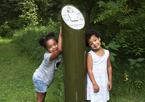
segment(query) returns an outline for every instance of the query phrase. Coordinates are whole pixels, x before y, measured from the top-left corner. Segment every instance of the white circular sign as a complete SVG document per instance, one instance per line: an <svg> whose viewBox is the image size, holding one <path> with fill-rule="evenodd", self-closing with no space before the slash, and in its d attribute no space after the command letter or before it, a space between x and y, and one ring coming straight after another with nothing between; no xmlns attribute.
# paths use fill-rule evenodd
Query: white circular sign
<svg viewBox="0 0 145 102"><path fill-rule="evenodd" d="M78 30L84 27L85 23L85 22L84 18L82 14L78 9L73 6L69 5L68 5L66 6L65 6L62 8L61 15L65 23L70 27L74 29L77 29Z"/></svg>

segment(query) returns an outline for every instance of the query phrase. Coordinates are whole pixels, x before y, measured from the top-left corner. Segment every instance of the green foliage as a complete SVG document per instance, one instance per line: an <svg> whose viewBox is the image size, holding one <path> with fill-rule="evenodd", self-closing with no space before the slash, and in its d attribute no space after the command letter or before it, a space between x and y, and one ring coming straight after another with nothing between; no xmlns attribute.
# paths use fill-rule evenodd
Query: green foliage
<svg viewBox="0 0 145 102"><path fill-rule="evenodd" d="M133 59L128 59L129 62L130 60L130 65L133 66L140 67L142 66L138 63L144 61L145 59L143 58L138 58L137 60ZM133 68L135 67L130 67Z"/></svg>
<svg viewBox="0 0 145 102"><path fill-rule="evenodd" d="M25 27L32 25L38 25L38 24L46 26L46 25L51 24L49 21L50 19L55 20L60 20L60 12L62 5L61 1L59 0L1 0L0 3L0 36L5 37L12 37L13 35L13 30L14 30Z"/></svg>
<svg viewBox="0 0 145 102"><path fill-rule="evenodd" d="M22 22L23 22L27 25L37 25L38 23L37 10L38 10L37 6L34 2L34 0L31 0L27 1L19 2L18 5L22 5L21 12L22 10L22 14L18 16L20 17L20 20Z"/></svg>
<svg viewBox="0 0 145 102"><path fill-rule="evenodd" d="M141 79L140 79L139 75L140 71L138 71L144 69L141 67L143 67L141 63L142 62L145 60L144 58L140 58L136 59L128 59L129 63L130 61L130 66L128 70L131 77L132 76L134 75L134 77L132 77L129 79L131 83L132 81L136 87L137 88L141 88L142 84L143 84L143 80ZM127 75L129 75L124 73L126 79L128 79L128 76L126 78L126 74ZM129 80L124 80L127 81Z"/></svg>
<svg viewBox="0 0 145 102"><path fill-rule="evenodd" d="M112 50L118 50L120 46L119 44L118 44L114 41L113 41L109 43L108 46L104 43L106 42L102 42L102 44L104 48L110 50L108 51L112 51L110 53L110 58L113 64L114 65L115 65L114 60L115 62L115 57L116 55Z"/></svg>
<svg viewBox="0 0 145 102"><path fill-rule="evenodd" d="M19 9L20 7L18 6L16 1L14 0L1 0L0 3L0 20L1 18L0 23L0 36L2 37L6 37L11 38L13 35L13 30L18 29L21 27L23 27L22 22L18 22L20 21L17 19L20 13L21 13Z"/></svg>
<svg viewBox="0 0 145 102"><path fill-rule="evenodd" d="M46 50L41 46L39 44L39 38L43 38L50 32L55 32L55 35L56 39L59 33L59 29L60 25L58 21L58 23L55 22L55 24L51 19L50 22L51 24L48 26L47 27L43 26L29 26L24 29L20 30L16 30L14 33L13 39L14 41L15 42L22 53L26 53L28 56L37 61L40 63L41 60L42 62L44 51Z"/></svg>
<svg viewBox="0 0 145 102"><path fill-rule="evenodd" d="M12 30L9 25L9 22L6 21L3 25L0 26L0 36L3 37L12 37Z"/></svg>
<svg viewBox="0 0 145 102"><path fill-rule="evenodd" d="M15 42L22 53L26 53L27 55L33 59L37 60L38 61L43 59L44 48L41 47L38 42L40 37L44 37L49 31L50 33L50 29L49 29L45 27L28 27L23 30L17 31L14 34L14 38Z"/></svg>
<svg viewBox="0 0 145 102"><path fill-rule="evenodd" d="M141 87L143 83L141 80L137 79L135 82L135 86L138 88L142 88Z"/></svg>
<svg viewBox="0 0 145 102"><path fill-rule="evenodd" d="M136 76L134 70L130 70L130 65L128 61L120 59L121 58L116 57L115 60L116 66L113 66L112 69L113 70L112 75L112 90L110 92L110 100L107 102L135 102L144 101L144 98L141 98L142 94L145 94L143 93L142 93L144 89L144 85L145 79L144 81L145 73L144 75L145 69L144 71L145 67L145 64L142 64L145 62L141 62L142 68L141 66L138 70L138 68L136 68L137 72L139 73L138 76ZM142 83L140 87L141 88L137 88L135 84L135 81L138 79L143 82ZM135 77L136 79L136 80L134 79ZM130 97L133 96L132 98Z"/></svg>
<svg viewBox="0 0 145 102"><path fill-rule="evenodd" d="M56 20L54 21L59 20L60 20L60 13L62 5L62 2L59 0L34 0L36 5L37 5L37 6L39 10L37 10L37 15L39 23L45 26L45 25L49 24L49 19Z"/></svg>
<svg viewBox="0 0 145 102"><path fill-rule="evenodd" d="M112 1L105 2L101 0L99 2L98 0L99 7L100 7L102 12L98 15L98 17L94 22L94 23L98 22L103 21L108 18L111 18L113 16L117 16L115 15L119 13L117 12L124 13L128 13L132 10L128 9L130 10L127 9L128 5L126 3L127 0L117 0L116 2Z"/></svg>
<svg viewBox="0 0 145 102"><path fill-rule="evenodd" d="M129 74L127 70L125 70L124 74L124 78L125 80L123 81L127 82L129 80L128 77L129 79Z"/></svg>
<svg viewBox="0 0 145 102"><path fill-rule="evenodd" d="M13 37L13 33L15 29L19 29L24 25L19 22L16 22L18 21L14 19L14 20L7 21L6 20L4 24L0 26L0 36L3 37L12 38Z"/></svg>
<svg viewBox="0 0 145 102"><path fill-rule="evenodd" d="M4 21L8 21L13 20L13 19L18 17L21 12L20 13L18 9L19 7L17 5L17 1L15 0L0 0L0 25L4 23L6 22Z"/></svg>
<svg viewBox="0 0 145 102"><path fill-rule="evenodd" d="M144 56L145 50L144 51L145 45L143 44L145 41L145 35L144 31L145 27L145 17L144 19L145 13L144 11L145 3L144 1L139 2L135 2L135 1L130 2L126 0L122 0L110 1L110 0L105 2L105 1L100 0L98 2L100 9L99 8L100 14L99 12L95 21L94 19L94 23L96 24L100 22L102 23L103 30L100 26L101 29L99 29L102 35L103 33L103 41L108 42L112 41L112 40L120 44L121 46L121 51L119 51L119 54L124 54L125 56L125 58L132 56L135 58L136 58L142 55ZM104 29L105 27L105 31Z"/></svg>
<svg viewBox="0 0 145 102"><path fill-rule="evenodd" d="M118 44L117 45L115 41L113 41L109 43L108 46L110 48L114 50L119 50L117 49L121 46Z"/></svg>

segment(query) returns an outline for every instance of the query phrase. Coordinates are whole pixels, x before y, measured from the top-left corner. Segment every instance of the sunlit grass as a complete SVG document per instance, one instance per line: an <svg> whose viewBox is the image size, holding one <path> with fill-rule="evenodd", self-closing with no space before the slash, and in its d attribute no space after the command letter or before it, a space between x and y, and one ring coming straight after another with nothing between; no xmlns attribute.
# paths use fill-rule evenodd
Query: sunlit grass
<svg viewBox="0 0 145 102"><path fill-rule="evenodd" d="M0 43L8 43L12 41L12 39L8 39L6 38L4 39L3 37L3 40L1 36L0 39Z"/></svg>

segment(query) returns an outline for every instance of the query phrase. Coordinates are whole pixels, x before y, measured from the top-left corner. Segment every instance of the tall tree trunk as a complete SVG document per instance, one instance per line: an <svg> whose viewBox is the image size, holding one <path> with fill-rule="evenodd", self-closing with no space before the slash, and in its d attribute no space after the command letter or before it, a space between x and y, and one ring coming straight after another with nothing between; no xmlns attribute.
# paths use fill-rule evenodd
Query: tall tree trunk
<svg viewBox="0 0 145 102"><path fill-rule="evenodd" d="M90 2L91 1L87 0L86 3L86 29L90 29L90 10L91 12Z"/></svg>

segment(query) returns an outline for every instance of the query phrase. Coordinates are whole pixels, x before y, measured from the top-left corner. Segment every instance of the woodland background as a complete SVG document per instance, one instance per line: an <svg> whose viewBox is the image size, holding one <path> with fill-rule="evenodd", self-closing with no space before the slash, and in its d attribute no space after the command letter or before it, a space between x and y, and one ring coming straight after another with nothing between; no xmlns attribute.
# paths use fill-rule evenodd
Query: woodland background
<svg viewBox="0 0 145 102"><path fill-rule="evenodd" d="M86 29L96 29L101 35L102 43L102 47L109 50L111 53L111 60L113 71L113 87L109 94L111 98L110 102L145 102L145 66L145 0L0 0L0 39L11 39L11 43L14 43L19 53L23 54L29 58L36 66L33 71L37 68L43 59L43 55L46 50L39 45L38 40L41 37L45 37L45 35L52 31L55 32L55 36L58 37L60 24L61 24L61 10L64 5L69 4L75 5L83 14L86 20ZM64 102L63 64L63 60L56 74L53 85L48 89L48 93L47 95L49 102ZM8 100L1 97L0 100ZM89 52L89 47L85 49ZM36 94L33 90L31 94ZM30 77L24 80L30 80ZM29 84L33 86L33 82ZM25 101L27 99L24 95ZM34 73L32 71L31 75ZM32 96L35 98L37 96Z"/></svg>

